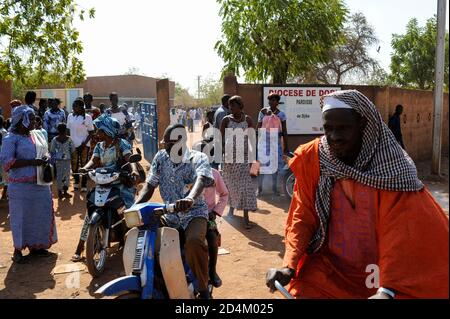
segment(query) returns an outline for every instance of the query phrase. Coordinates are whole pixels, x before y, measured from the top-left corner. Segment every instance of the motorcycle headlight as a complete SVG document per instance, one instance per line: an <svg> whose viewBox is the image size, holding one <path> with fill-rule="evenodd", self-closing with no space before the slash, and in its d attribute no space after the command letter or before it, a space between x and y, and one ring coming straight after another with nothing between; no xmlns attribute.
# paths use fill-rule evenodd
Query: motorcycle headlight
<svg viewBox="0 0 450 319"><path fill-rule="evenodd" d="M124 214L126 224L128 228L138 227L143 225L143 222L141 214L139 210L133 210L129 211L125 211Z"/></svg>

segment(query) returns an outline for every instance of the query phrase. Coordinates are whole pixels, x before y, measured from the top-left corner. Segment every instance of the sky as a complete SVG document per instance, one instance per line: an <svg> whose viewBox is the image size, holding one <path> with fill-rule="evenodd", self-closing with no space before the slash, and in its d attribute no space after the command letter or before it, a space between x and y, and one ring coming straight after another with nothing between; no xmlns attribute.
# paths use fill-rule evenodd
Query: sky
<svg viewBox="0 0 450 319"><path fill-rule="evenodd" d="M137 68L141 74L153 77L165 76L179 83L195 96L197 89L197 77L218 79L224 63L214 50L214 45L221 37L221 20L219 14L219 4L214 0L76 0L81 8L89 9L93 6L96 10L95 18L82 21L75 21L75 26L79 31L84 50L81 55L87 76L114 75L124 74L131 68ZM344 0L351 12L362 12L375 30L380 42L380 50L378 54L374 48L371 53L385 69L389 69L391 49L390 44L393 33L401 34L405 32L406 24L411 18L416 17L421 25L437 12L437 0ZM449 5L447 0L447 27Z"/></svg>

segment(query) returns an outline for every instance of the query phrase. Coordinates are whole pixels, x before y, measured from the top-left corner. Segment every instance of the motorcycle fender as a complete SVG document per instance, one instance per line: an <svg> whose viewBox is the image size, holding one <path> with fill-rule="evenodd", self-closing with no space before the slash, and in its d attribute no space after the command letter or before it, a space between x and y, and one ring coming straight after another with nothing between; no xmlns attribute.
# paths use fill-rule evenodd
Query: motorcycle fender
<svg viewBox="0 0 450 319"><path fill-rule="evenodd" d="M170 299L191 299L186 279L186 276L183 265L181 256L179 239L179 235L177 229L166 227L158 228L158 237L159 258L160 266Z"/></svg>
<svg viewBox="0 0 450 319"><path fill-rule="evenodd" d="M116 296L128 291L137 291L137 292L141 291L141 286L139 281L139 277L131 275L133 276L127 276L121 277L109 282L98 289L94 294L98 295L107 296Z"/></svg>
<svg viewBox="0 0 450 319"><path fill-rule="evenodd" d="M95 211L92 215L89 222L90 225L96 224L101 220L102 216L98 211Z"/></svg>
<svg viewBox="0 0 450 319"><path fill-rule="evenodd" d="M123 261L125 273L127 275L131 275L132 273L133 261L135 257L136 251L137 241L139 230L136 226L127 232L125 245L123 251Z"/></svg>

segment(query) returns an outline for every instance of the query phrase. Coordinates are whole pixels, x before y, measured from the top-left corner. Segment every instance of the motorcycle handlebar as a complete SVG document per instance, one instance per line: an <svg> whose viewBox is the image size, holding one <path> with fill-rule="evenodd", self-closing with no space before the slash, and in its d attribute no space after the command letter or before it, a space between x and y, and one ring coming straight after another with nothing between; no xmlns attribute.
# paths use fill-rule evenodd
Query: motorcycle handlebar
<svg viewBox="0 0 450 319"><path fill-rule="evenodd" d="M278 291L287 299L294 299L294 297L278 282L280 281L275 280L275 286Z"/></svg>
<svg viewBox="0 0 450 319"><path fill-rule="evenodd" d="M177 212L176 211L175 208L175 204L166 204L164 207L155 209L155 214L160 217L166 214L173 213Z"/></svg>

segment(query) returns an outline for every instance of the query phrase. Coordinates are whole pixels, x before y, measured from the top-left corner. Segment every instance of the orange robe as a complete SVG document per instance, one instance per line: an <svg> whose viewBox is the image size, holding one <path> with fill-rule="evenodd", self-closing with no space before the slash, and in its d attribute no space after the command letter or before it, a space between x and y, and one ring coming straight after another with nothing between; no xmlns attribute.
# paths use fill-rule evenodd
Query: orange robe
<svg viewBox="0 0 450 319"><path fill-rule="evenodd" d="M315 208L315 195L320 175L318 151L319 138L299 147L289 165L297 178L285 232L286 248L283 266L296 269L296 274L288 288L291 294L299 298L368 298L376 292L378 286L395 289L398 298L449 298L449 221L447 216L426 188L415 192L401 192L378 190L352 180L340 180L335 183L331 195L331 211L326 241L317 253L307 255L306 250L312 236L320 224ZM375 274L378 274L379 281L375 281Z"/></svg>

